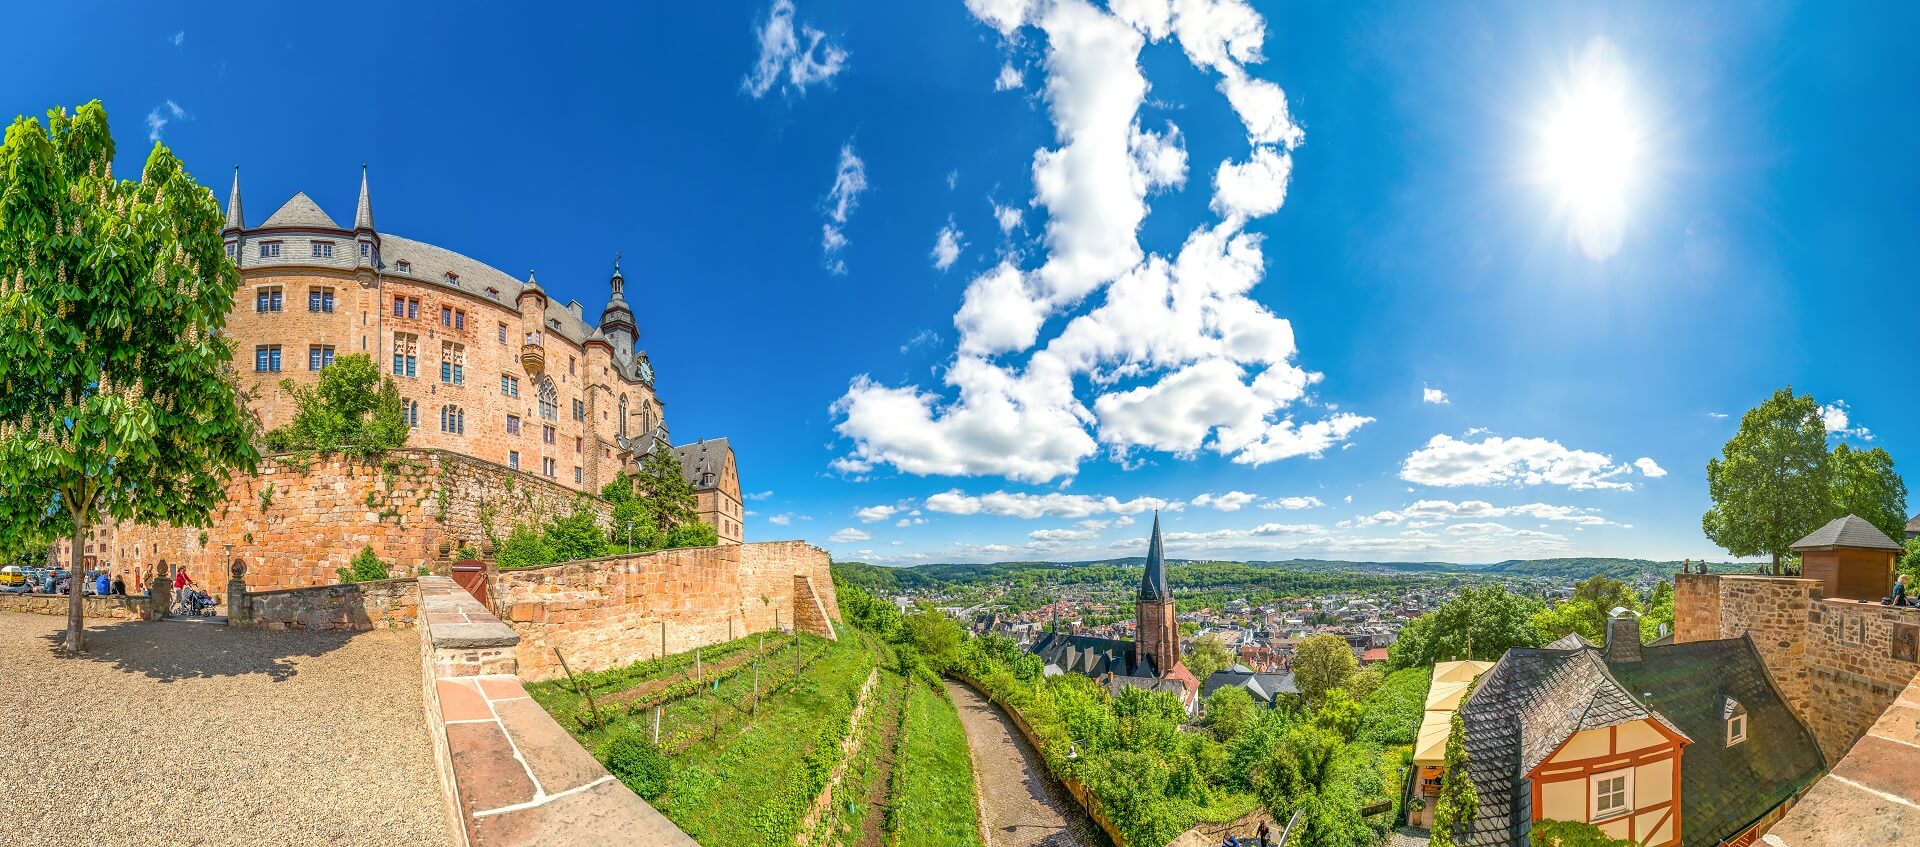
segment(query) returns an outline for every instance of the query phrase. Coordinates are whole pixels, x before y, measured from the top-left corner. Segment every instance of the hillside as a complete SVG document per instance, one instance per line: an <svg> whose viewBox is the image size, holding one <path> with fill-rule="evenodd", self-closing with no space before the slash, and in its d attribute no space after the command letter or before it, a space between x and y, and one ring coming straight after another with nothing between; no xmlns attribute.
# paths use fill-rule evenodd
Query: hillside
<svg viewBox="0 0 1920 847"><path fill-rule="evenodd" d="M1282 575L1467 576L1518 577L1574 581L1598 574L1629 582L1644 573L1659 576L1680 571L1679 561L1602 557L1571 557L1547 559L1512 559L1495 563L1391 562L1301 559L1236 562L1167 559L1173 577L1186 577L1193 586L1221 586ZM942 563L895 567L856 562L835 562L832 567L836 577L876 593L1023 583L1090 584L1136 579L1145 560L1135 557L1069 562L1015 561L984 563ZM1745 569L1741 566L1717 562L1710 567L1718 573Z"/></svg>

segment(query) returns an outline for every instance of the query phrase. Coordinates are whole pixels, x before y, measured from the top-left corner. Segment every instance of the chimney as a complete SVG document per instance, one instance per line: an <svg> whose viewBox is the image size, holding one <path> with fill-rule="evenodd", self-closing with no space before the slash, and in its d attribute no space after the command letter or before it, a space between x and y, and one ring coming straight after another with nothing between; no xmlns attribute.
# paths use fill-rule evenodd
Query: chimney
<svg viewBox="0 0 1920 847"><path fill-rule="evenodd" d="M1641 646L1639 620L1635 613L1624 608L1616 608L1609 619L1605 648L1605 658L1610 663L1632 663L1641 661Z"/></svg>

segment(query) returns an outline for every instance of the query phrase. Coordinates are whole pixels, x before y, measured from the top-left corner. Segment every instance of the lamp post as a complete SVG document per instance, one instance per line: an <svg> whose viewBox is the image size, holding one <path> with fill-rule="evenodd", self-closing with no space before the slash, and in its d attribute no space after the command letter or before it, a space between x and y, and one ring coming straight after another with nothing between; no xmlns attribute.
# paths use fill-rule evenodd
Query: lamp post
<svg viewBox="0 0 1920 847"><path fill-rule="evenodd" d="M630 518L626 520L627 538L627 553L631 555L632 539L631 541L632 527L632 519Z"/></svg>

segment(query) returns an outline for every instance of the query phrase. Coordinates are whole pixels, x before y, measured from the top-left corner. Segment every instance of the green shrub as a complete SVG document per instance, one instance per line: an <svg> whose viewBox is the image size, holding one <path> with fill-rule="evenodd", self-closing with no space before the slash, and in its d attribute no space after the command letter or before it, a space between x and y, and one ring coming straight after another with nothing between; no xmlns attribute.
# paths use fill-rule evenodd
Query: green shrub
<svg viewBox="0 0 1920 847"><path fill-rule="evenodd" d="M366 546L351 560L350 567L335 569L342 584L365 582L386 579L390 577L391 566L377 558L370 546Z"/></svg>
<svg viewBox="0 0 1920 847"><path fill-rule="evenodd" d="M639 730L627 730L614 735L608 742L601 756L610 772L642 798L652 801L664 790L672 775L671 762Z"/></svg>
<svg viewBox="0 0 1920 847"><path fill-rule="evenodd" d="M506 540L500 544L496 552L496 562L501 569L525 568L548 564L558 561L551 546L542 534L522 524L516 527Z"/></svg>

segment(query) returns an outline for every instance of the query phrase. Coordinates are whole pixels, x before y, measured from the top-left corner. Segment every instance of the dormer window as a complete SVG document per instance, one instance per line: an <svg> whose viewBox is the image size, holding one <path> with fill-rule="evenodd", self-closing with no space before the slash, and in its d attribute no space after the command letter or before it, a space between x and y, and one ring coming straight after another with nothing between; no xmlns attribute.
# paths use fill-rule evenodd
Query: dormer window
<svg viewBox="0 0 1920 847"><path fill-rule="evenodd" d="M1748 717L1746 709L1737 701L1727 697L1723 706L1723 716L1726 724L1725 735L1725 746L1730 747L1746 741L1748 734Z"/></svg>
<svg viewBox="0 0 1920 847"><path fill-rule="evenodd" d="M459 282L459 275L450 272L445 275L445 282L450 286L458 286Z"/></svg>
<svg viewBox="0 0 1920 847"><path fill-rule="evenodd" d="M405 260L397 261L396 268L396 272L403 274L410 274L412 271L411 263Z"/></svg>
<svg viewBox="0 0 1920 847"><path fill-rule="evenodd" d="M497 300L499 299L500 291L497 287L488 287L486 290L487 295L491 298Z"/></svg>

